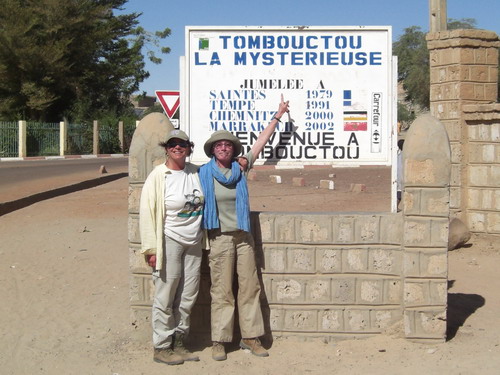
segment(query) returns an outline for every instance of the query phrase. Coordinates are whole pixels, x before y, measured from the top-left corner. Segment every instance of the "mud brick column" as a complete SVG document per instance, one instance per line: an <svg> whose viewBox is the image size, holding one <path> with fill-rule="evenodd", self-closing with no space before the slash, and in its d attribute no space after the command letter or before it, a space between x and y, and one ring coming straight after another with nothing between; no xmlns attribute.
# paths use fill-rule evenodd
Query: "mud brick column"
<svg viewBox="0 0 500 375"><path fill-rule="evenodd" d="M141 191L145 180L155 166L165 162L165 152L158 142L165 141L167 134L174 129L168 118L162 113L153 113L146 116L139 124L134 133L129 152L129 181L128 204L129 216L128 225L130 280L130 292L131 322L142 328L142 333L150 332L150 328L145 326L146 321L150 326L151 306L153 293L152 288L151 269L146 263L144 257L140 252L141 243L139 229L139 207Z"/></svg>
<svg viewBox="0 0 500 375"><path fill-rule="evenodd" d="M467 222L466 213L468 202L468 191L467 187L470 171L468 167L469 145L467 141L468 131L463 114L463 107L467 105L495 103L497 99L498 63L498 49L500 45L499 37L493 32L484 30L467 29L436 32L427 34L428 47L430 54L430 108L431 114L441 121L447 130L451 146L451 159L452 165L450 199L451 214Z"/></svg>
<svg viewBox="0 0 500 375"><path fill-rule="evenodd" d="M500 103L486 104L464 106L464 116L468 131L468 179L467 194L468 198L467 207L467 225L472 232L500 236Z"/></svg>
<svg viewBox="0 0 500 375"><path fill-rule="evenodd" d="M428 341L444 341L446 337L447 273L447 255L449 212L449 190L451 159L449 141L444 126L436 119L430 115L422 115L414 122L408 132L403 153L404 165L403 214L404 225L403 240L404 259L403 286L405 336L410 339Z"/></svg>

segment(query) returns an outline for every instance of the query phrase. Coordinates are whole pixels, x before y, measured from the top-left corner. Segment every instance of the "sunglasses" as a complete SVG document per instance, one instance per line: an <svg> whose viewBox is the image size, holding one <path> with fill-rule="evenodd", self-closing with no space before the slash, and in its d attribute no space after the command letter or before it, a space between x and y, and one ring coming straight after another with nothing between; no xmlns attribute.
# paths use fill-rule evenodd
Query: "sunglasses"
<svg viewBox="0 0 500 375"><path fill-rule="evenodd" d="M190 145L189 142L185 141L171 141L173 142L168 142L167 145L168 148L173 148L177 146L181 147L182 148L186 148Z"/></svg>

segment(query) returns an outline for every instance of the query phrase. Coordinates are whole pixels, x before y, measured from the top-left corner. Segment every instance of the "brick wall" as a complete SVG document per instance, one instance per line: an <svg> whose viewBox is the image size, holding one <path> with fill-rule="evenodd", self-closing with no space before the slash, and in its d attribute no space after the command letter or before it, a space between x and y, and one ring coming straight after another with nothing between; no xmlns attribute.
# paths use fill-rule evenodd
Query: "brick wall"
<svg viewBox="0 0 500 375"><path fill-rule="evenodd" d="M273 336L287 336L292 335L321 337L325 340L341 337L354 337L378 334L389 328L398 327L402 336L415 340L444 341L446 333L447 274L447 257L449 198L450 154L445 128L434 118L427 115L419 117L411 127L406 137L404 152L405 187L403 193L404 212L395 213L252 213L252 228L256 244L256 252L262 284L262 302L267 334ZM133 140L129 158L129 247L131 278L131 309L133 322L141 332L150 332L150 321L152 294L151 271L140 252L140 237L138 227L139 197L144 180L155 164L164 162L163 151L156 145L168 132L159 120L148 116L139 124ZM192 314L192 333L209 337L210 325L210 281L207 263L204 258L199 298Z"/></svg>
<svg viewBox="0 0 500 375"><path fill-rule="evenodd" d="M500 235L500 103L490 104L468 105L463 107L463 116L467 130L467 180L464 194L467 198L466 209L467 223L471 231L493 235Z"/></svg>
<svg viewBox="0 0 500 375"><path fill-rule="evenodd" d="M430 52L430 105L431 113L445 125L449 136L452 153L450 206L452 214L466 223L472 232L494 235L500 235L500 216L499 212L500 202L499 183L500 179L499 144L500 108L496 102L498 93L498 63L500 42L498 37L494 32L483 30L455 30L427 34L427 39Z"/></svg>

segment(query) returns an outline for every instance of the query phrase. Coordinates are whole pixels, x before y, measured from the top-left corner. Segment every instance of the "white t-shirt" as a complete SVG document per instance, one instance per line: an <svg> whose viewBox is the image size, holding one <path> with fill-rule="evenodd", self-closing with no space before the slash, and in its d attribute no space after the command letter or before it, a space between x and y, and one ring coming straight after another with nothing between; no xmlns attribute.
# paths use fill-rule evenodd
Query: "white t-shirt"
<svg viewBox="0 0 500 375"><path fill-rule="evenodd" d="M203 212L204 197L197 174L191 173L187 173L183 170L179 171L169 170L170 173L166 173L165 178L165 217L164 234L184 245L192 245L201 240L202 232L201 227Z"/></svg>

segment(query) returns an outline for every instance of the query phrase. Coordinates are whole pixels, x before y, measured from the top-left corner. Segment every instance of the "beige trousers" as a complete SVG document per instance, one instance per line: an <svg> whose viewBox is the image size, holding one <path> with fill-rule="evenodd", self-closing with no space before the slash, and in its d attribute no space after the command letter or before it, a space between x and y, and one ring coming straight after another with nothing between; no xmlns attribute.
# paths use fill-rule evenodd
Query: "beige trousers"
<svg viewBox="0 0 500 375"><path fill-rule="evenodd" d="M202 254L201 243L190 246L185 246L170 238L165 236L165 265L161 270L153 271L154 294L152 310L153 344L156 349L168 348L172 344L174 333L188 334L190 327L190 314L198 295Z"/></svg>
<svg viewBox="0 0 500 375"><path fill-rule="evenodd" d="M218 230L210 230L208 235L210 246L209 262L211 274L211 333L212 341L223 342L231 342L233 338L235 300L232 289L235 267L237 272L238 288L237 302L240 328L242 338L250 338L262 336L265 332L260 302L260 285L256 267L253 236L249 233L242 231L228 232L222 233Z"/></svg>

